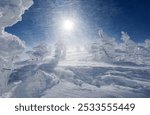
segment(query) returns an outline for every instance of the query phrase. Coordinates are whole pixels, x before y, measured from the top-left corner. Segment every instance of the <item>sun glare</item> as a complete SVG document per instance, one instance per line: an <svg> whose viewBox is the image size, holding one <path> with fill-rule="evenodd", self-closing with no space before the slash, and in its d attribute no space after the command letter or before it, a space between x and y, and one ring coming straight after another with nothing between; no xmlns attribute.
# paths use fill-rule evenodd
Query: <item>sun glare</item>
<svg viewBox="0 0 150 115"><path fill-rule="evenodd" d="M68 31L69 31L73 30L74 26L74 22L72 20L66 19L68 20L64 20L63 23L63 28Z"/></svg>

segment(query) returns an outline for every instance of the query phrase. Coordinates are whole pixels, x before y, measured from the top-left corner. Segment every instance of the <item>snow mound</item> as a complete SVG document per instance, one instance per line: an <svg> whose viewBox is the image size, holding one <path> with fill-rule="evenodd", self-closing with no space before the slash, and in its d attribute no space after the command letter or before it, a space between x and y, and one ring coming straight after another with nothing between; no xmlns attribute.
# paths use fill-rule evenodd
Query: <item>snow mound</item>
<svg viewBox="0 0 150 115"><path fill-rule="evenodd" d="M84 82L80 79L78 79L78 76L72 71L68 69L62 68L55 68L55 73L59 78L60 80L64 80L72 83L79 86L83 86L82 85Z"/></svg>
<svg viewBox="0 0 150 115"><path fill-rule="evenodd" d="M138 88L142 86L141 85L137 83L138 82L132 80L125 77L120 76L106 75L105 76L101 76L101 80L103 83L103 84L107 85L105 84L109 85L113 84L122 86L134 88Z"/></svg>
<svg viewBox="0 0 150 115"><path fill-rule="evenodd" d="M17 37L13 35L6 32L4 33L2 34L4 35L0 35L0 53L1 55L0 56L3 57L3 56L9 58L7 57L11 57L17 55L23 51L25 47L24 43Z"/></svg>
<svg viewBox="0 0 150 115"><path fill-rule="evenodd" d="M19 85L18 86L15 90L13 94L13 97L17 97L17 98L21 97L21 98L25 97L25 98L29 97L27 98L32 97L40 97L42 93L45 89L50 88L55 85L59 83L59 79L54 75L56 74L47 74L46 72L39 70L31 76L27 78L24 82Z"/></svg>

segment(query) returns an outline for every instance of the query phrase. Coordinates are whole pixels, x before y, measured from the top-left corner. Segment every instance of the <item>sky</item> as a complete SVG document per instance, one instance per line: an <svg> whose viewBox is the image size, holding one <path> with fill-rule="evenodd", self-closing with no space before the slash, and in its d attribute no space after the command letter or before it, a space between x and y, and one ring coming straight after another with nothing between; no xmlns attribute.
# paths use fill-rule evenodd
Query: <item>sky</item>
<svg viewBox="0 0 150 115"><path fill-rule="evenodd" d="M93 40L98 38L98 30L102 28L109 36L115 37L118 42L121 36L121 31L127 32L135 42L144 42L145 39L150 39L150 0L34 0L34 5L27 11L25 13L21 22L19 22L11 27L6 28L6 31L11 33L21 38L20 39L25 41L27 45L32 46L42 42L47 42L51 43L57 39L65 36L71 38L72 42L77 41L84 42L89 40ZM64 19L70 19L74 20L74 31L67 35L60 31L60 27L61 27Z"/></svg>

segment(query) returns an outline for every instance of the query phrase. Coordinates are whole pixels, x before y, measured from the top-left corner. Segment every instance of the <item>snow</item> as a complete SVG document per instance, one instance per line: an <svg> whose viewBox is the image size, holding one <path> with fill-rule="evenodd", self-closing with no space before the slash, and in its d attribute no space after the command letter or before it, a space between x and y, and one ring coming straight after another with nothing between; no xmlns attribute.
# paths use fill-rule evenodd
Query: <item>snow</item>
<svg viewBox="0 0 150 115"><path fill-rule="evenodd" d="M12 57L14 54L14 56L20 53L24 50L25 46L23 42L17 37L13 35L6 32L5 32L1 35L0 36L0 53L2 58L2 56L7 57Z"/></svg>
<svg viewBox="0 0 150 115"><path fill-rule="evenodd" d="M25 98L29 97L27 98L32 97L39 97L42 93L42 91L48 88L50 88L54 85L58 84L59 82L59 81L55 75L53 74L48 74L43 71L39 70L37 71L34 73L33 73L29 76L28 77L30 78L28 78L21 84L17 87L13 93L12 97L17 97L17 98L21 97L21 98L25 97Z"/></svg>
<svg viewBox="0 0 150 115"><path fill-rule="evenodd" d="M25 54L24 49L26 48L25 43L16 36L6 32L4 30L6 27L11 26L21 20L21 17L28 8L33 4L33 0L0 0L0 76L0 97L26 98L39 97L47 98L52 97L61 97L65 98L72 97L92 97L99 98L128 97L132 97L134 98L139 97L143 98L146 97L150 97L150 40L147 40L143 43L138 44L131 40L130 36L126 32L121 32L122 36L121 37L122 42L119 45L114 38L110 37L101 29L99 32L99 38L93 43L91 42L86 46L82 44L76 46L72 44L67 45L61 40L56 41L55 45L49 47L47 44L40 44L34 47ZM23 52L24 54L30 56L24 60L18 60L18 58Z"/></svg>
<svg viewBox="0 0 150 115"><path fill-rule="evenodd" d="M0 33L2 34L4 30L5 27L11 26L18 22L19 21L23 20L21 18L22 14L24 14L24 11L28 9L33 3L33 1L31 0L25 1L27 0L10 0L12 1L8 0L0 0L0 15L1 13L0 18Z"/></svg>
<svg viewBox="0 0 150 115"><path fill-rule="evenodd" d="M55 61L41 62L38 65L36 61L34 65L28 62L26 66L21 66L12 73L9 79L9 85L14 86L11 90L4 94L3 93L3 97L8 97L8 93L10 97L36 97L49 98L51 97L56 98L60 97L67 98L73 97L72 98L78 97L76 98L85 97L99 98L126 97L132 98L143 97L150 97L150 66L132 66L128 65L128 66L110 64L106 63L102 63L90 60L84 60L80 58L90 57L87 52L73 52L69 54L69 59L59 61L58 66L57 63L54 64ZM24 65L26 63L19 63Z"/></svg>
<svg viewBox="0 0 150 115"><path fill-rule="evenodd" d="M42 95L42 98L108 98L121 97L119 98L126 97L144 97L143 94L134 95L136 94L131 90L133 89L130 89L113 85L104 86L100 88L94 87L96 86L90 85L85 83L82 87L76 86L76 85L69 82L63 81L61 82L56 86L55 86L51 89L46 90L44 93L45 93L43 97Z"/></svg>
<svg viewBox="0 0 150 115"><path fill-rule="evenodd" d="M16 36L11 34L4 31L6 27L11 26L15 24L19 21L21 21L21 17L24 13L33 3L33 1L31 0L25 1L27 0L0 0L0 76L0 95L1 95L6 91L8 90L7 82L10 75L13 69L14 61L23 51L25 47L25 43L22 41Z"/></svg>
<svg viewBox="0 0 150 115"><path fill-rule="evenodd" d="M58 45L54 51L54 55L49 54L50 51L44 46L38 45L38 47L34 47L33 50L40 53L46 51L46 53L42 53L41 57L33 60L30 56L28 60L20 61L14 63L14 69L12 69L8 76L8 80L5 82L8 86L7 90L3 91L1 97L25 98L39 97L44 98L48 98L52 97L56 98L60 97L65 98L73 97L72 98L78 97L77 98L85 97L92 98L112 98L117 97L121 98L124 97L135 98L139 97L141 98L150 97L150 65L143 65L133 64L125 61L117 63L119 61L105 61L101 58L101 60L93 60L93 55L85 49L83 50L70 50L65 53L65 58L64 55L61 59L61 49Z"/></svg>

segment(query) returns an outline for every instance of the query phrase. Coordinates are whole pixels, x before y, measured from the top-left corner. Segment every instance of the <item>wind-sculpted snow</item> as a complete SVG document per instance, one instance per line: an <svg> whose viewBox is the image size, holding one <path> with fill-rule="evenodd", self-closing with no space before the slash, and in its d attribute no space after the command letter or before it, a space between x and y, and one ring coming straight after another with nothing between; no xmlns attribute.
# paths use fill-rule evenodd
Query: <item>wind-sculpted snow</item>
<svg viewBox="0 0 150 115"><path fill-rule="evenodd" d="M27 98L32 97L39 97L41 96L43 91L48 88L50 88L54 85L58 84L59 83L59 79L56 79L58 78L54 75L56 74L48 74L43 71L39 70L36 71L36 72L31 75L29 75L27 79L17 87L13 93L12 97L17 97L17 98L21 97L21 98L25 97L25 98L29 97Z"/></svg>
<svg viewBox="0 0 150 115"><path fill-rule="evenodd" d="M19 69L14 69L14 70L9 77L8 84L12 84L10 83L21 81L19 80L23 81L27 79L31 76L33 76L33 74L37 73L35 72L39 70L44 71L48 73L50 73L54 72L54 70L57 64L57 60L52 59L50 62L50 59L48 63L44 63L44 62L41 64L37 64L37 62L31 64L31 61L27 60L29 61L26 61L27 65L24 65L18 68ZM25 64L24 62L23 64Z"/></svg>
<svg viewBox="0 0 150 115"><path fill-rule="evenodd" d="M11 26L15 24L22 19L21 17L24 13L33 3L33 1L31 0L0 0L0 95L7 90L7 84L8 78L10 74L13 69L13 65L15 58L19 56L23 51L25 47L24 41L23 43L17 36L16 36L9 33L5 32L5 28L9 26Z"/></svg>
<svg viewBox="0 0 150 115"><path fill-rule="evenodd" d="M9 77L8 84L10 84L14 82L17 82L21 80L23 81L28 78L31 74L35 73L35 69L37 68L37 65L35 64L31 65L27 65L15 70L14 73L13 71Z"/></svg>
<svg viewBox="0 0 150 115"><path fill-rule="evenodd" d="M53 61L50 63L42 64L36 65L38 64L28 65L27 65L15 70L10 76L8 81L8 85L13 85L13 87L16 87L14 91L11 95L13 97L39 97L42 95L43 91L52 87L58 84L60 80L65 80L80 86L82 85L82 81L78 79L77 78L75 74L71 71L66 69L65 70L60 68L54 68L57 66L53 63L55 62Z"/></svg>
<svg viewBox="0 0 150 115"><path fill-rule="evenodd" d="M33 50L29 51L26 52L32 60L41 60L42 61L45 56L46 58L46 54L47 56L49 52L47 45L45 44L41 44L33 48Z"/></svg>
<svg viewBox="0 0 150 115"><path fill-rule="evenodd" d="M21 17L23 13L24 15L24 11L28 9L33 3L33 1L31 0L0 0L0 51L1 57L4 56L5 56L4 58L8 56L11 57L12 55L16 55L20 53L19 51L23 51L21 50L24 49L25 45L24 47L24 42L23 42L16 36L8 33L4 31L5 28L9 26L11 26L18 22L19 21L21 21Z"/></svg>
<svg viewBox="0 0 150 115"><path fill-rule="evenodd" d="M18 97L20 98L25 97L93 97L97 98L102 97L106 97L110 98L117 97L132 97L134 98L139 97L143 98L146 97L150 97L150 66L146 65L141 65L124 62L120 63L120 64L100 62L96 61L90 60L91 55L86 52L82 53L78 52L72 53L64 60L59 60L59 58L54 57L44 61L40 60L33 60L31 59L24 61L16 63L16 68L9 77L8 84L9 87L12 87L7 93L3 94L3 97ZM87 58L85 58L88 57L88 61Z"/></svg>
<svg viewBox="0 0 150 115"><path fill-rule="evenodd" d="M48 89L45 91L45 95L42 97L79 97L77 98L84 97L95 97L97 98L102 97L106 98L107 97L111 98L116 97L120 97L120 98L124 97L128 98L145 97L150 97L150 75L149 71L150 69L143 70L138 69L124 68L123 69L119 67L120 68L98 67L94 68L80 67L70 67L69 70L72 71L73 75L75 75L78 80L82 81L82 85L77 85L73 82L69 80L59 81L61 82L50 89ZM139 71L147 72L147 74L142 73L137 75L139 75L139 78L137 78L135 74L135 76L132 75L138 72ZM146 78L144 77L145 75L146 77Z"/></svg>
<svg viewBox="0 0 150 115"><path fill-rule="evenodd" d="M44 64L45 65L31 65L25 66L15 71L10 77L9 81L9 85L10 85L16 88L11 92L11 93L10 97L110 97L145 97L150 97L150 68L148 67L144 68L140 67L134 67L126 66L128 67L118 66L99 66L94 67L76 66L60 66L56 67L56 66L51 67L50 71L47 70L47 68L42 68L42 71L40 67L46 65ZM45 64L48 65L50 68L50 63Z"/></svg>
<svg viewBox="0 0 150 115"><path fill-rule="evenodd" d="M23 51L25 47L24 43L17 37L13 35L6 32L4 32L3 35L0 35L0 54L1 58L4 57L4 58L7 57L5 58L11 57L9 59L13 58L12 57L17 55Z"/></svg>
<svg viewBox="0 0 150 115"><path fill-rule="evenodd" d="M1 35L2 33L3 32L5 27L11 26L18 22L19 21L23 20L22 19L21 15L25 13L23 12L28 9L33 3L33 1L31 0L0 0L0 25Z"/></svg>
<svg viewBox="0 0 150 115"><path fill-rule="evenodd" d="M8 86L12 86L16 88L14 90L11 94L11 97L40 97L41 94L42 96L42 92L48 88L50 88L55 85L59 83L59 78L55 75L55 71L54 71L57 64L57 60L52 59L52 60L47 63L37 64L37 62L33 63L35 64L30 64L30 61L26 61L27 65L19 67L19 68L14 70L9 77L8 83Z"/></svg>

